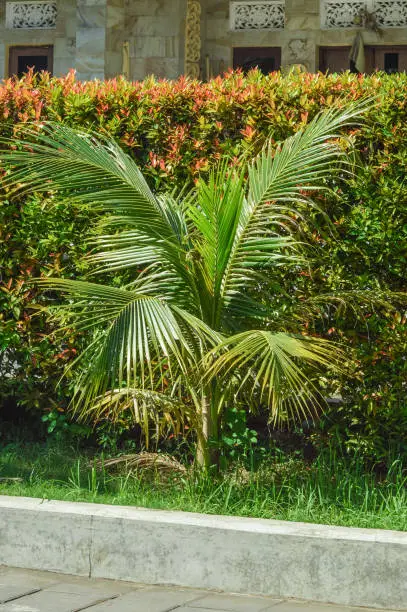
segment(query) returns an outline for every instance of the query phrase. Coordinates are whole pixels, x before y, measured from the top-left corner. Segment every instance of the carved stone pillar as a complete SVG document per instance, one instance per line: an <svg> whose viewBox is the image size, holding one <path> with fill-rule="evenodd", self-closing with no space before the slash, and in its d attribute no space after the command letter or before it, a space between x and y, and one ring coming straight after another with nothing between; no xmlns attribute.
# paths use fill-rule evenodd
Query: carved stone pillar
<svg viewBox="0 0 407 612"><path fill-rule="evenodd" d="M201 4L200 0L187 0L187 10L185 36L185 75L194 78L200 78L201 45Z"/></svg>

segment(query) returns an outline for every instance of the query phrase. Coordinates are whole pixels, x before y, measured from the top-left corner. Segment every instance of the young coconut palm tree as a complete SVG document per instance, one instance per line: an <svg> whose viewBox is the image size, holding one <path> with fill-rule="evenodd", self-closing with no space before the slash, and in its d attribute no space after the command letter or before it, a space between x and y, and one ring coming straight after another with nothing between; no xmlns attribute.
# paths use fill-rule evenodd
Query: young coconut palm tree
<svg viewBox="0 0 407 612"><path fill-rule="evenodd" d="M309 413L317 390L310 376L313 368L329 368L338 361L338 347L320 339L291 333L290 326L278 327L268 297L273 294L273 269L277 266L304 265L304 256L292 232L299 208L312 205L306 194L322 188L334 165L346 157L337 133L361 114L352 107L324 112L274 150L269 144L256 158L235 168L225 161L186 196L154 195L134 161L109 139L53 124L33 128L2 157L13 169L5 179L9 187L26 193L55 190L56 197L76 200L97 212L107 232L100 236L91 259L97 272L131 270L132 282L121 287L64 279L48 279L46 285L69 296L65 309L79 330L93 330L92 341L79 359L73 408L81 417L115 417L121 411L132 408L135 420L142 423L152 415L160 413L166 422L188 419L197 432L200 462L210 463L208 440L217 439L223 410L241 395L250 407L267 403L272 419Z"/></svg>

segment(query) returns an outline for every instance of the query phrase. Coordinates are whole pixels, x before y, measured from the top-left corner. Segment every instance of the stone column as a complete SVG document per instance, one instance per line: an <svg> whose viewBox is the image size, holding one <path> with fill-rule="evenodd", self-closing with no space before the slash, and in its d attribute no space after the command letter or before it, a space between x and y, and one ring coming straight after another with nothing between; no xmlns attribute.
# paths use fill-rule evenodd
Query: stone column
<svg viewBox="0 0 407 612"><path fill-rule="evenodd" d="M106 24L107 14L107 0L77 0L77 21L76 44L76 63L77 77L82 80L105 79Z"/></svg>
<svg viewBox="0 0 407 612"><path fill-rule="evenodd" d="M319 40L318 38L320 29L320 16L319 12L320 0L286 0L285 6L286 14L286 28L284 34L284 43L282 46L282 64L285 68L291 65L298 65L302 66L309 71L314 72L317 67L317 48Z"/></svg>
<svg viewBox="0 0 407 612"><path fill-rule="evenodd" d="M187 8L185 34L185 67L184 71L186 76L193 78L200 78L201 48L201 12L202 12L200 0L187 0Z"/></svg>
<svg viewBox="0 0 407 612"><path fill-rule="evenodd" d="M128 36L126 38L125 21L125 0L107 0L106 15L106 37L105 60L105 77L108 78L114 77L123 73L124 63L124 46L129 47Z"/></svg>
<svg viewBox="0 0 407 612"><path fill-rule="evenodd" d="M54 75L58 76L67 74L69 70L75 67L76 45L76 31L77 27L76 16L76 0L64 0L57 3L57 18L56 27L54 31L55 35L54 42L54 62L53 69ZM47 30L43 33L48 35L51 31Z"/></svg>

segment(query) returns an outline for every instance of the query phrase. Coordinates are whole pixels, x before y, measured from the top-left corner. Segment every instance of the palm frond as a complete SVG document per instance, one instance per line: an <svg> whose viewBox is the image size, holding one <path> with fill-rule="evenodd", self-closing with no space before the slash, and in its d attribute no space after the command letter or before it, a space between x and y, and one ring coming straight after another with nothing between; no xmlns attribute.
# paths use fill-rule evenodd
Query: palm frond
<svg viewBox="0 0 407 612"><path fill-rule="evenodd" d="M329 323L333 323L335 319L350 315L353 321L358 320L366 323L366 317L370 317L372 313L380 311L382 312L393 313L400 307L406 307L407 301L407 293L403 292L387 291L378 287L375 289L353 290L339 290L327 293L320 293L297 302L287 311L286 318L291 320L296 319L302 322L306 320L313 320L321 318Z"/></svg>
<svg viewBox="0 0 407 612"><path fill-rule="evenodd" d="M186 262L188 232L183 209L179 201L171 194L155 197L134 161L114 141L99 135L76 130L60 124L48 123L39 128L22 128L22 136L12 142L15 148L1 151L1 160L13 170L4 177L4 184L20 193L57 190L59 199L69 198L99 211L102 225L110 227L115 233L96 237L91 263L95 265L94 272L118 271L133 268L141 269L157 262L165 270L170 272L174 282L166 286L176 286L189 302L196 302L195 282Z"/></svg>
<svg viewBox="0 0 407 612"><path fill-rule="evenodd" d="M358 123L371 102L349 105L342 109L335 108L320 113L310 123L287 140L275 151L269 142L262 152L249 166L249 190L248 199L255 206L270 202L298 202L303 196L305 192L311 192L325 188L322 181L330 176L333 162L337 164L339 160L347 164L346 150L342 143L347 139L340 131L345 127Z"/></svg>
<svg viewBox="0 0 407 612"><path fill-rule="evenodd" d="M115 234L107 235L101 235L94 241L95 249L87 258L97 268L92 272L96 274L108 271L128 270L134 267L140 268L156 263L161 262L165 256L165 244L163 240L157 240L152 242L151 237L135 230L124 230Z"/></svg>
<svg viewBox="0 0 407 612"><path fill-rule="evenodd" d="M117 457L95 461L92 462L92 467L95 466L100 469L107 470L122 471L124 470L127 475L133 472L141 473L152 472L154 477L159 476L162 478L169 478L172 480L177 476L184 476L187 472L187 468L172 456L167 454L161 453L143 452L138 454L121 455Z"/></svg>
<svg viewBox="0 0 407 612"><path fill-rule="evenodd" d="M317 338L297 336L280 333L275 334L264 330L250 330L228 338L206 356L209 378L220 377L224 380L236 375L240 382L241 391L249 381L253 393L257 393L262 401L268 404L272 421L277 421L284 417L288 419L300 416L308 417L312 416L320 402L317 386L307 373L307 369L315 372L322 368L333 368L339 371L344 361L343 351L333 343Z"/></svg>
<svg viewBox="0 0 407 612"><path fill-rule="evenodd" d="M236 299L246 288L259 282L261 275L259 271L271 265L281 265L294 256L286 252L294 246L294 240L280 231L284 223L288 219L286 213L274 211L273 223L263 224L257 231L247 238L242 248L239 260L233 260L233 252L248 205L245 195L245 168L237 170L231 167L227 160L211 173L207 181L201 179L198 184L196 201L191 201L186 213L193 224L194 230L190 232L193 245L192 262L197 278L202 308L206 320L216 327L227 325L228 313L225 319L221 319L226 306ZM235 264L234 273L234 286L225 294L225 284L229 276L231 261Z"/></svg>
<svg viewBox="0 0 407 612"><path fill-rule="evenodd" d="M162 270L171 271L172 275L178 276L178 285L183 284L183 290L189 292L189 299L195 299L194 293L195 287L194 279L189 270L187 259L190 243L187 224L184 214L183 201L179 198L175 198L171 193L164 196L157 196L161 211L169 225L170 230L167 234L163 232L157 234L149 230L145 231L144 222L137 214L132 216L119 214L99 218L99 229L106 230L107 228L114 233L108 234L102 233L98 235L93 244L93 251L89 258L95 266L94 274L112 271L128 270L135 267L139 270L152 264L158 264Z"/></svg>
<svg viewBox="0 0 407 612"><path fill-rule="evenodd" d="M228 158L215 170L211 171L208 180L200 179L198 185L195 198L187 199L186 216L192 224L191 238L193 250L191 263L199 281L198 286L205 318L213 325L217 325L217 303L220 292L225 267L227 263L237 226L239 222L241 208L244 197L244 170L235 170L230 167Z"/></svg>
<svg viewBox="0 0 407 612"><path fill-rule="evenodd" d="M36 128L24 127L21 131L22 137L8 141L3 138L2 142L14 147L1 151L1 161L13 170L3 178L5 186L21 193L43 192L58 190L59 197L66 197L90 205L100 212L113 213L147 234L157 236L164 239L176 241L180 225L179 212L166 201L166 205L158 198L154 196L142 174L135 163L113 140L55 123L47 123Z"/></svg>
<svg viewBox="0 0 407 612"><path fill-rule="evenodd" d="M199 422L200 416L189 403L183 402L177 397L155 391L136 388L125 388L121 389L114 389L95 399L93 403L78 410L81 420L96 423L106 421L114 424L126 417L130 417L133 423L141 427L147 447L149 447L152 434L157 438L170 434L179 435L184 432L185 427L193 429L199 428Z"/></svg>
<svg viewBox="0 0 407 612"><path fill-rule="evenodd" d="M286 141L275 151L269 143L255 160L248 165L248 185L247 196L241 201L239 221L233 239L233 245L228 254L228 262L223 273L220 305L225 311L226 319L229 304L234 295L257 282L255 271L265 269L283 262L287 264L303 262L303 256L293 236L295 220L302 217L297 205L301 203L313 206L306 193L325 188L324 180L328 177L334 163L341 159L345 160L345 152L338 142L340 129L359 119L365 108L363 104L358 108L350 106L343 110L332 110L319 115L308 125Z"/></svg>
<svg viewBox="0 0 407 612"><path fill-rule="evenodd" d="M66 279L48 279L41 282L41 286L59 290L69 297L69 303L64 309L72 324L79 330L99 330L94 340L78 359L77 365L86 364L78 378L76 401L82 405L91 405L96 397L104 394L107 390L121 386L146 388L154 386L158 378L165 376L170 379L176 378L180 372L185 375L196 368L205 350L220 341L219 335L192 314L168 303L160 297L142 294L137 291Z"/></svg>

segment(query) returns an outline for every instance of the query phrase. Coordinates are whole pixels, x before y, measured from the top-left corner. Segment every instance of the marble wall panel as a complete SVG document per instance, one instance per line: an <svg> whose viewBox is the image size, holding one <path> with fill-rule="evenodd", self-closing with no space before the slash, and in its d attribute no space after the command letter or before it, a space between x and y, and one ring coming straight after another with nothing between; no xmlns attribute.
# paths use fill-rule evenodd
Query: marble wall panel
<svg viewBox="0 0 407 612"><path fill-rule="evenodd" d="M140 79L147 75L154 74L158 77L175 78L183 73L183 52L186 6L186 0L148 0L131 0L126 4L125 29L125 38L130 41L131 64L131 78Z"/></svg>
<svg viewBox="0 0 407 612"><path fill-rule="evenodd" d="M102 79L105 77L105 57L106 35L106 0L77 0L77 20L76 43L76 67L78 78L83 80Z"/></svg>

